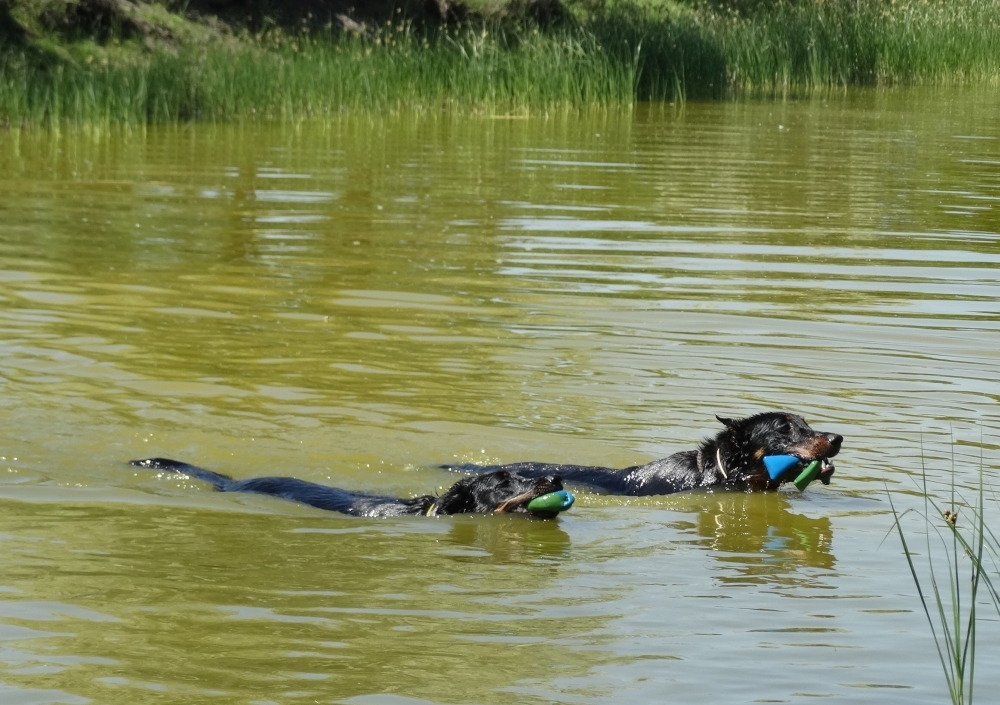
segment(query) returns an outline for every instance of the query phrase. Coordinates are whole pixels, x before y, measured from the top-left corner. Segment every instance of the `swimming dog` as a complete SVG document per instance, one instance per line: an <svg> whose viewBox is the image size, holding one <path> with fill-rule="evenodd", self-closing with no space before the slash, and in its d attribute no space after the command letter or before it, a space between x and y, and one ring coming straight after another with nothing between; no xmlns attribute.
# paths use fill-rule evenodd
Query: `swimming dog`
<svg viewBox="0 0 1000 705"><path fill-rule="evenodd" d="M166 458L150 458L130 461L133 466L181 474L203 480L221 492L247 492L271 495L323 509L360 517L390 517L412 515L436 516L469 513L525 514L540 518L553 518L562 510L528 509L527 505L534 499L564 489L558 476L543 474L530 478L502 469L464 478L453 485L440 496L427 495L406 499L357 493L289 477L264 477L236 480L220 473ZM572 499L570 495L566 501L571 505Z"/></svg>
<svg viewBox="0 0 1000 705"><path fill-rule="evenodd" d="M489 472L505 470L530 478L556 474L565 482L584 485L618 495L644 496L668 494L699 488L717 487L747 491L774 490L786 482L794 480L804 464L817 460L823 462L817 479L827 486L835 469L831 460L840 450L843 439L839 434L816 431L799 415L777 412L765 412L741 419L717 418L726 428L704 440L697 450L682 451L647 464L618 469L603 467L530 462L485 466L470 464L442 466L451 470ZM792 455L800 461L773 479L764 464L765 456Z"/></svg>

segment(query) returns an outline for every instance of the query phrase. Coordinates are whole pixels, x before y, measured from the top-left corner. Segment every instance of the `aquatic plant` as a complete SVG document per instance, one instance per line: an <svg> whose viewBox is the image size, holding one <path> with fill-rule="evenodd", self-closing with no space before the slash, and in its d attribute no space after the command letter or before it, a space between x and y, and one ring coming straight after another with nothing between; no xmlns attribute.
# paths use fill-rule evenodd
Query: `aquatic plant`
<svg viewBox="0 0 1000 705"><path fill-rule="evenodd" d="M900 520L913 509L898 512L888 490L890 506L894 517L894 527L900 539L923 610L931 631L953 705L964 705L973 703L977 630L980 588L985 588L999 616L1000 600L997 560L1000 555L1000 541L984 520L986 508L982 460L975 502L965 501L956 490L953 460L952 479L947 505L943 505L928 491L927 472L923 469L921 490L924 508L921 514L926 528L926 553L929 575L930 593L926 592L916 565L917 554L908 541ZM944 554L945 570L939 573L933 558L932 534L938 538Z"/></svg>

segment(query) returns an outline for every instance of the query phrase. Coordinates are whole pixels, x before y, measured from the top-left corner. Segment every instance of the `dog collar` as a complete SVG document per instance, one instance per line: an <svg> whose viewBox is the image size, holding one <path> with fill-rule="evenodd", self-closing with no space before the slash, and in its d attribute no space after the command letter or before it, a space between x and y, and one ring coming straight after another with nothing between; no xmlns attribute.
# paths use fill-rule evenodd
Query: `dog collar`
<svg viewBox="0 0 1000 705"><path fill-rule="evenodd" d="M425 516L431 517L433 516L437 516L437 504L435 500L430 506L426 512Z"/></svg>
<svg viewBox="0 0 1000 705"><path fill-rule="evenodd" d="M728 480L728 474L724 466L723 461L721 455L721 448L717 448L716 461L717 459L717 465L722 474L724 479Z"/></svg>
<svg viewBox="0 0 1000 705"><path fill-rule="evenodd" d="M797 456L785 455L775 455L773 456L764 456L763 461L771 480L776 480L786 471L796 466L801 466L802 462ZM807 486L819 475L822 465L821 460L814 460L807 464L793 482L800 491L804 491Z"/></svg>

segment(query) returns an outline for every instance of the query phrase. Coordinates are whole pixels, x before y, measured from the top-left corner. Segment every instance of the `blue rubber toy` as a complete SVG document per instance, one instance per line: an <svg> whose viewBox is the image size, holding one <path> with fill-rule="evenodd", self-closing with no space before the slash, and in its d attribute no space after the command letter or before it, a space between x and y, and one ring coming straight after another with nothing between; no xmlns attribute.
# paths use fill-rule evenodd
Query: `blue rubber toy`
<svg viewBox="0 0 1000 705"><path fill-rule="evenodd" d="M771 480L777 480L779 476L789 469L802 464L799 458L789 455L776 455L772 456L765 456L763 460ZM800 491L804 491L809 484L819 476L822 466L821 460L814 460L807 464L793 482Z"/></svg>
<svg viewBox="0 0 1000 705"><path fill-rule="evenodd" d="M770 477L773 480L777 480L779 476L792 467L802 463L796 456L788 455L774 455L772 456L764 456L763 461Z"/></svg>

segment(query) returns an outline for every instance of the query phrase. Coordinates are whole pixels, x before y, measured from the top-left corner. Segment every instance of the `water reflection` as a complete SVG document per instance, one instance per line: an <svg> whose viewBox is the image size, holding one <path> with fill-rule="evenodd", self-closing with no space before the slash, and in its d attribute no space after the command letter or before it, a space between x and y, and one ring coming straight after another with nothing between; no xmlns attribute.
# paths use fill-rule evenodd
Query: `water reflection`
<svg viewBox="0 0 1000 705"><path fill-rule="evenodd" d="M805 569L833 570L836 562L832 549L833 528L828 516L811 517L801 513L790 493L749 494L733 492L701 493L683 504L695 513L694 521L677 523L684 533L698 535L694 543L713 552L713 557L726 568L715 577L725 584L812 583L819 579L814 571Z"/></svg>
<svg viewBox="0 0 1000 705"><path fill-rule="evenodd" d="M453 557L469 556L501 564L513 562L535 561L556 562L569 556L570 536L556 521L541 521L515 517L511 520L501 521L496 519L484 520L478 518L462 518L453 522L447 537L449 543L456 548Z"/></svg>

